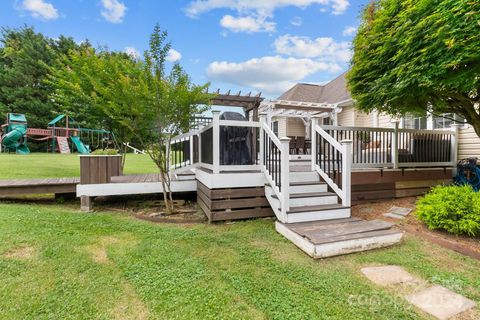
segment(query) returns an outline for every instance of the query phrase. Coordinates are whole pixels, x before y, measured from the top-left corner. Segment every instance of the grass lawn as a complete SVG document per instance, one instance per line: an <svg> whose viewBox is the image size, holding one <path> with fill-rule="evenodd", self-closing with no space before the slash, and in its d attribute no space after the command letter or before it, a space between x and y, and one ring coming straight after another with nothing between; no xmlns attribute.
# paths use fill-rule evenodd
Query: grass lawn
<svg viewBox="0 0 480 320"><path fill-rule="evenodd" d="M80 175L79 158L78 154L68 154L34 153L27 155L4 154L4 153L0 155L0 179L17 179L40 178L71 177L76 177ZM142 155L128 154L125 165L125 174L135 174L158 172L155 165L147 155Z"/></svg>
<svg viewBox="0 0 480 320"><path fill-rule="evenodd" d="M289 242L276 233L271 220L259 220L213 225L202 224L192 225L150 224L120 213L101 212L96 214L83 214L66 205L0 203L0 313L2 319L179 319L416 319L424 318L389 289L378 288L361 275L359 269L364 265L393 264L402 266L417 277L448 287L480 303L480 262L460 255L409 236L404 244L386 249L316 261L309 258Z"/></svg>

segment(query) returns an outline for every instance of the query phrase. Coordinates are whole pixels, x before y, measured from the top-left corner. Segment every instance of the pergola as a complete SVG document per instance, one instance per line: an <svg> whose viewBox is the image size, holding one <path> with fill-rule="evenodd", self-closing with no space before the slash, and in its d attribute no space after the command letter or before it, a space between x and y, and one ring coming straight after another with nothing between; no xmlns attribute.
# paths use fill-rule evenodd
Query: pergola
<svg viewBox="0 0 480 320"><path fill-rule="evenodd" d="M247 118L250 118L250 114L252 111L253 120L258 121L258 109L264 99L261 95L261 93L252 96L251 92L245 95L242 95L240 90L237 94L231 94L230 89L228 92L221 94L219 88L215 93L215 97L211 101L211 105L224 106L228 106L239 107L243 108Z"/></svg>

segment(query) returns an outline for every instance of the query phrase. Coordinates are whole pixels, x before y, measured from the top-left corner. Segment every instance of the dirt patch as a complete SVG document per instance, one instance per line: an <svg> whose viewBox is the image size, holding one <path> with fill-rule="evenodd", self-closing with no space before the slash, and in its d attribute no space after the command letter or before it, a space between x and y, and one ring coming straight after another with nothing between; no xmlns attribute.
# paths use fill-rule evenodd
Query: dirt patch
<svg viewBox="0 0 480 320"><path fill-rule="evenodd" d="M107 248L112 245L118 245L124 247L130 247L136 245L136 239L129 234L121 234L117 236L106 236L101 238L95 243L84 248L90 254L93 261L100 264L105 264L110 263L107 252Z"/></svg>
<svg viewBox="0 0 480 320"><path fill-rule="evenodd" d="M123 288L123 292L120 298L114 307L111 312L114 319L128 320L132 319L139 320L147 319L149 314L149 310L142 300L140 299L135 291L131 285L128 282L124 281L122 283Z"/></svg>
<svg viewBox="0 0 480 320"><path fill-rule="evenodd" d="M18 247L11 250L2 255L4 258L18 260L28 260L32 259L36 256L37 252L37 251L34 247L28 246L21 246L23 247Z"/></svg>
<svg viewBox="0 0 480 320"><path fill-rule="evenodd" d="M404 230L409 233L451 250L455 251L467 256L480 260L480 242L478 238L474 238L463 236L457 236L441 231L430 230L421 222L416 218L414 213L416 208L417 197L407 197L382 201L371 203L366 203L352 206L352 216L358 217L367 220L381 219L395 223L397 227ZM393 206L409 208L413 211L405 219L401 220L394 219L383 216Z"/></svg>

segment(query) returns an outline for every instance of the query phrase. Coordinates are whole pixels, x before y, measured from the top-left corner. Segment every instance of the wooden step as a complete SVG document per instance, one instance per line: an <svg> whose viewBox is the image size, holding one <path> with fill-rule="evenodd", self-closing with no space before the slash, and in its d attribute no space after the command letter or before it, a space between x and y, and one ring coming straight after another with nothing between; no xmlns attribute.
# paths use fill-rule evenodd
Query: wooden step
<svg viewBox="0 0 480 320"><path fill-rule="evenodd" d="M380 220L367 221L356 218L341 219L284 224L280 222L276 222L276 230L313 258L323 258L384 247L392 245L400 242L403 236L403 232L394 228L392 228L393 224Z"/></svg>
<svg viewBox="0 0 480 320"><path fill-rule="evenodd" d="M312 198L330 196L336 196L336 194L332 192L316 192L312 193L291 193L290 195L290 199L305 198ZM278 199L277 195L275 194L271 197Z"/></svg>
<svg viewBox="0 0 480 320"><path fill-rule="evenodd" d="M311 212L316 211L314 212L331 210L344 209L348 209L349 207L344 206L341 204L331 204L329 205L305 206L291 207L290 206L290 210L287 211L287 214L291 214L307 212Z"/></svg>

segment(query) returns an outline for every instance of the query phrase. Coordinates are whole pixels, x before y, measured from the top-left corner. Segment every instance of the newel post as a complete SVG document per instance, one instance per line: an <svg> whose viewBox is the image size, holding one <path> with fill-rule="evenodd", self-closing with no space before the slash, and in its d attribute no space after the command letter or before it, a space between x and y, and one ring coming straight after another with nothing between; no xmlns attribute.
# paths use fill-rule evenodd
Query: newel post
<svg viewBox="0 0 480 320"><path fill-rule="evenodd" d="M265 144L264 133L263 125L266 124L267 118L267 114L262 112L259 116L260 127L259 134L259 159L262 170L263 171L264 166L266 162L264 158L265 158L264 149Z"/></svg>
<svg viewBox="0 0 480 320"><path fill-rule="evenodd" d="M392 140L391 153L392 160L394 169L398 169L399 167L398 145L399 135L399 121L397 120L393 120L392 122L394 125L394 131Z"/></svg>
<svg viewBox="0 0 480 320"><path fill-rule="evenodd" d="M203 124L199 124L198 127L197 135L198 139L198 165L201 165L202 161L202 143L201 136L202 136L201 132L204 127L204 125Z"/></svg>
<svg viewBox="0 0 480 320"><path fill-rule="evenodd" d="M316 170L316 161L320 150L317 150L317 139L316 128L319 124L319 117L314 115L311 119L311 170L314 171Z"/></svg>
<svg viewBox="0 0 480 320"><path fill-rule="evenodd" d="M342 140L341 143L343 148L344 158L342 162L342 190L343 192L342 205L346 207L350 207L351 203L351 178L352 156L352 140Z"/></svg>
<svg viewBox="0 0 480 320"><path fill-rule="evenodd" d="M291 138L284 137L280 139L282 145L281 156L281 180L282 212L286 222L286 218L287 212L290 208L289 195L290 194L289 189L290 185L289 170L290 172L289 163L289 146Z"/></svg>
<svg viewBox="0 0 480 320"><path fill-rule="evenodd" d="M456 123L455 123L451 125L451 127L453 132L451 142L451 159L453 170L453 175L456 176L457 172L458 153L459 135L459 131L462 124Z"/></svg>
<svg viewBox="0 0 480 320"><path fill-rule="evenodd" d="M212 162L213 168L213 173L217 175L220 171L220 122L219 124L220 118L220 111L216 110L214 110L213 112L212 110L213 118L212 122L213 126L212 128L213 132L213 158Z"/></svg>

